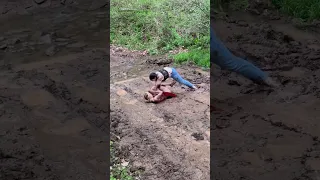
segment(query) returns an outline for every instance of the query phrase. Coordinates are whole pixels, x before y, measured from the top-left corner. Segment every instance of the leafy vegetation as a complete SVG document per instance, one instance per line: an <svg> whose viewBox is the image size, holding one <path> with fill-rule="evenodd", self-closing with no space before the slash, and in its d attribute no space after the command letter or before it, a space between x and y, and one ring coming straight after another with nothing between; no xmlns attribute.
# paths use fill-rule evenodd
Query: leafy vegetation
<svg viewBox="0 0 320 180"><path fill-rule="evenodd" d="M193 59L194 57L199 59L198 53L190 53L194 54L188 58L180 59L178 62L175 58L181 56L171 56L179 63L187 61L192 61L201 66L206 65L210 62L209 50L210 33L209 29L210 23L210 0L151 0L134 0L129 1L111 1L110 16L111 25L110 27L111 43L117 45L123 46L135 50L147 50L151 55L168 53L171 51L182 47L190 51L194 52L199 50L208 54L207 59L200 61L208 61L204 63ZM203 51L205 49L209 49L207 51Z"/></svg>
<svg viewBox="0 0 320 180"><path fill-rule="evenodd" d="M299 18L306 20L309 20L320 19L320 1L318 0L265 0L270 2L278 9L283 13L294 17ZM216 10L221 10L225 8L230 8L233 10L243 10L247 8L249 4L249 0L215 0L213 6Z"/></svg>
<svg viewBox="0 0 320 180"><path fill-rule="evenodd" d="M272 3L281 11L289 15L299 18L308 20L319 19L320 17L320 1L318 0L272 0Z"/></svg>
<svg viewBox="0 0 320 180"><path fill-rule="evenodd" d="M112 141L110 143L110 147L111 163L112 165L110 169L110 180L134 180L133 176L131 175L127 165L123 165L116 156L116 149Z"/></svg>
<svg viewBox="0 0 320 180"><path fill-rule="evenodd" d="M210 67L210 62L206 60L209 59L210 59L210 53L209 49L193 49L187 52L183 52L175 55L173 57L176 61L176 63L179 63L192 61L199 65L199 66L204 67Z"/></svg>
<svg viewBox="0 0 320 180"><path fill-rule="evenodd" d="M233 10L243 10L247 8L249 4L248 0L214 0L213 7L214 9L221 10L229 8Z"/></svg>

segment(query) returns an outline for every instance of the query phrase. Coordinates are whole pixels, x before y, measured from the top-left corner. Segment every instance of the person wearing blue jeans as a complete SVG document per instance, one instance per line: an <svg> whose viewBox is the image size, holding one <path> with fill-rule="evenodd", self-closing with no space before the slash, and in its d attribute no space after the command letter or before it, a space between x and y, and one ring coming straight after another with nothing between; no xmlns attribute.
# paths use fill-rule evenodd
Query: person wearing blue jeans
<svg viewBox="0 0 320 180"><path fill-rule="evenodd" d="M269 86L274 87L278 86L267 74L257 67L251 63L241 58L237 57L230 52L216 36L214 32L212 26L210 29L210 56L211 62L219 66L221 69L233 71L237 73L242 75L247 78L258 84L263 84Z"/></svg>
<svg viewBox="0 0 320 180"><path fill-rule="evenodd" d="M155 87L159 87L161 83L165 81L167 78L171 78L180 83L181 84L188 86L188 87L193 89L197 89L197 87L188 81L182 78L175 68L169 67L164 67L164 68L158 71L150 73L149 78L149 79L155 83Z"/></svg>

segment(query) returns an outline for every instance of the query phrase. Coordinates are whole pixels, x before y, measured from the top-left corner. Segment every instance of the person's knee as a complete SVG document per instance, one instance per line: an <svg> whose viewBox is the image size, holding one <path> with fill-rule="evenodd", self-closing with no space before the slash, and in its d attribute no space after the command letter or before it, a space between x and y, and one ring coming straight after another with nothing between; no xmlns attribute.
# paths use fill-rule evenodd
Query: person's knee
<svg viewBox="0 0 320 180"><path fill-rule="evenodd" d="M183 84L187 85L188 86L192 87L194 85L192 83L186 80L183 80Z"/></svg>
<svg viewBox="0 0 320 180"><path fill-rule="evenodd" d="M224 68L228 70L235 71L241 67L241 62L237 61L236 58L227 58L224 64Z"/></svg>
<svg viewBox="0 0 320 180"><path fill-rule="evenodd" d="M234 71L234 70L238 69L239 65L239 62L236 61L235 58L229 57L223 57L219 56L221 57L215 56L217 57L213 57L212 62L220 67L221 69Z"/></svg>
<svg viewBox="0 0 320 180"><path fill-rule="evenodd" d="M152 86L151 89L152 91L156 91L157 89L157 87L156 86Z"/></svg>
<svg viewBox="0 0 320 180"><path fill-rule="evenodd" d="M181 78L180 77L178 82L181 84L187 84L187 81L185 79Z"/></svg>
<svg viewBox="0 0 320 180"><path fill-rule="evenodd" d="M175 75L171 77L176 81L180 83L182 83L183 79L182 77Z"/></svg>

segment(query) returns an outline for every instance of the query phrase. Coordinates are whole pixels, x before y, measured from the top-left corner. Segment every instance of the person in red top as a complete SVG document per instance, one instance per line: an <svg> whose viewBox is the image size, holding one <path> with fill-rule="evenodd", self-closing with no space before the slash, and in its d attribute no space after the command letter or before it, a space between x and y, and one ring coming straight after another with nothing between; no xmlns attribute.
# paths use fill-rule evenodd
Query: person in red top
<svg viewBox="0 0 320 180"><path fill-rule="evenodd" d="M177 82L173 81L172 83L168 84L161 83L161 85L157 87L158 86L154 86L147 92L145 92L144 97L145 101L151 103L158 103L163 101L169 98L176 97L176 95L172 93L172 91L168 88L171 87Z"/></svg>

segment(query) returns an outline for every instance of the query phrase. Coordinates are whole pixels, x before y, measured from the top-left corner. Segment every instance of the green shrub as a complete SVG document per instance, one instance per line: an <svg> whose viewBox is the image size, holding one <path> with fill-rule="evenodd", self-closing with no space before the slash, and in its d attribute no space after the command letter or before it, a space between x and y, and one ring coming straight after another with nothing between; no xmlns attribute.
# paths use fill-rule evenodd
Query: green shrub
<svg viewBox="0 0 320 180"><path fill-rule="evenodd" d="M133 0L131 1L111 1L110 16L111 25L110 26L111 43L117 45L124 46L130 49L141 50L147 50L151 54L160 54L168 52L179 47L192 48L196 47L209 48L210 7L210 0L158 0Z"/></svg>
<svg viewBox="0 0 320 180"><path fill-rule="evenodd" d="M303 19L308 20L319 19L320 17L320 1L318 0L270 0L271 3L278 9L283 13L294 17ZM229 8L233 10L244 10L248 7L249 3L248 0L214 0L213 7L214 9L218 9L220 10L224 8Z"/></svg>
<svg viewBox="0 0 320 180"><path fill-rule="evenodd" d="M112 141L110 141L110 152L111 158L110 158L112 166L111 165L110 176L110 180L134 180L134 178L130 175L128 167L123 167L120 163L118 159L115 155L116 154L116 150Z"/></svg>
<svg viewBox="0 0 320 180"><path fill-rule="evenodd" d="M318 19L320 18L320 1L318 0L272 0L272 3L282 12L295 17L309 20Z"/></svg>

